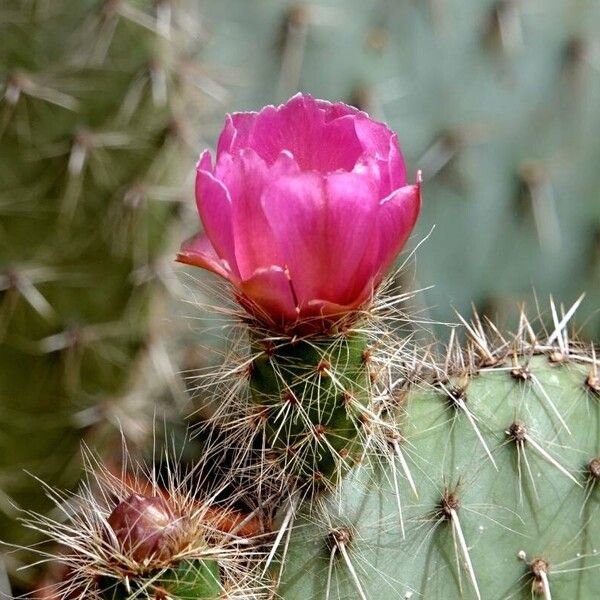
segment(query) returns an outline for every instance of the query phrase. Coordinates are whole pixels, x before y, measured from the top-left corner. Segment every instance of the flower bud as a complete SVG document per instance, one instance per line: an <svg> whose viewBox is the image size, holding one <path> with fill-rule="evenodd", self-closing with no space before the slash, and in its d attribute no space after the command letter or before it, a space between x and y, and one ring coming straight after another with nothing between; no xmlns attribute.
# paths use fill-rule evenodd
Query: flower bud
<svg viewBox="0 0 600 600"><path fill-rule="evenodd" d="M259 321L285 331L305 329L310 321L324 331L334 322L347 315L357 314L370 300L413 229L420 209L420 181L408 185L405 166L396 134L364 113L342 103L331 103L300 94L279 107L267 106L257 113L237 113L229 116L219 139L214 164L209 152L203 152L197 167L196 202L205 233L184 242L178 257L178 261L207 269L230 281L240 304Z"/></svg>
<svg viewBox="0 0 600 600"><path fill-rule="evenodd" d="M133 494L125 500L119 503L110 515L107 521L114 534L111 538L116 539L123 554L139 563L145 563L151 560L160 561L168 561L176 552L178 539L181 533L179 520L165 499L161 497Z"/></svg>

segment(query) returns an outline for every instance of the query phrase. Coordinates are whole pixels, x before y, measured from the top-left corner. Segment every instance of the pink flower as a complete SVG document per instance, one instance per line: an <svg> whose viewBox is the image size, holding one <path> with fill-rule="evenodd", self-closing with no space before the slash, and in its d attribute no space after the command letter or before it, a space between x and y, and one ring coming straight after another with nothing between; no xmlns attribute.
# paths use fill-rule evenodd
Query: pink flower
<svg viewBox="0 0 600 600"><path fill-rule="evenodd" d="M255 317L272 327L300 330L310 322L318 322L320 328L368 304L388 269L404 245L415 224L420 208L420 185L407 185L405 165L394 133L362 112L342 103L329 103L299 93L280 107L268 106L259 111L229 115L218 142L215 166L208 151L202 153L197 167L196 190L197 206L205 231L183 243L177 261L205 268L229 280L235 288L238 301Z"/></svg>

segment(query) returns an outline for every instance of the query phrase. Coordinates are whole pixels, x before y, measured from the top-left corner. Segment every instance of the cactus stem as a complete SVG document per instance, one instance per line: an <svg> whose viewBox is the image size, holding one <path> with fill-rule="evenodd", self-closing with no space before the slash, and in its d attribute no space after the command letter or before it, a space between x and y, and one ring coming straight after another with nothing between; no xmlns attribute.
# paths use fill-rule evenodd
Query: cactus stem
<svg viewBox="0 0 600 600"><path fill-rule="evenodd" d="M340 480L340 493L326 498L320 491L318 501L325 500L327 513L346 520L328 528L357 523L354 538L345 548L360 577L362 589L369 598L402 598L408 589L421 596L483 597L502 595L548 599L550 595L592 597L597 586L597 574L582 577L574 573L598 568L598 555L594 549L598 523L593 517L600 483L600 456L597 454L598 404L590 389L584 389L585 378L596 373L596 359L584 345L566 337L564 329L550 347L545 343L554 326L547 332L537 335L523 315L514 341L494 330L477 343L471 339L461 355L453 345L440 358L427 353L419 371L405 358L404 368L410 371L395 387L391 379L383 391L377 388L373 402L365 409L350 407L356 420L363 423L360 442L368 460ZM315 518L314 506L306 508L296 520L297 533L292 533L290 558L282 580L282 596L290 600L309 597L332 599L343 596L362 598L335 542L325 549L315 542L324 536L322 518ZM499 469L497 473L487 466L488 461L469 421L459 413L467 407L493 453ZM411 476L423 500L433 493L434 503L424 513L421 503L407 500L413 487L401 467L401 454L412 470ZM402 392L415 378L414 384L399 407L397 401L385 405L378 394ZM552 566L535 569L532 561L552 548ZM441 481L449 486L437 486L425 465L442 466ZM570 439L547 399L548 394L573 433ZM520 562L512 559L520 548L515 545L527 539L538 547L519 551ZM361 520L365 515L376 517L379 529L374 531ZM506 565L506 582L489 575ZM501 357L495 368L483 368L482 360ZM560 523L556 519L557 506L570 513ZM490 555L482 545L503 541ZM564 312L557 303L555 322L561 322ZM470 482L464 493L453 486L458 482ZM381 574L389 580L390 591L383 589ZM471 321L472 331L478 336L478 326ZM402 542L401 530L406 526L406 539ZM373 546L382 549L373 557ZM369 559L363 572L363 556ZM444 428L441 439L435 431ZM506 430L505 440L498 438Z"/></svg>

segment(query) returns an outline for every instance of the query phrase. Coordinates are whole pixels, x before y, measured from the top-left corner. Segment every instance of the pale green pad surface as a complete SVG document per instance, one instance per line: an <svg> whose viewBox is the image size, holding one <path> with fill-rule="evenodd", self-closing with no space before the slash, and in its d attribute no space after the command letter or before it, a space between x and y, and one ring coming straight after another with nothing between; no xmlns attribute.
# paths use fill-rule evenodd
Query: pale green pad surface
<svg viewBox="0 0 600 600"><path fill-rule="evenodd" d="M331 527L349 527L353 534L347 552L367 597L380 600L419 598L435 599L476 598L461 551L455 550L451 523L434 515L446 487L458 489L458 515L483 599L531 599L533 578L526 562L517 556L523 551L529 561L540 556L550 563L549 581L553 599L590 599L597 597L600 589L600 494L597 481L591 493L587 464L600 453L600 421L599 398L585 387L586 367L573 364L551 365L543 355L530 362L531 371L549 396L573 433L568 435L536 383L512 378L508 362L504 369L473 376L466 390L467 404L498 465L496 472L463 410L452 406L442 392L436 390L420 391L412 388L400 424L406 439L402 446L420 497L415 498L395 461L407 538L402 537L390 463L374 459L346 477L338 497L325 500L321 506L307 510L296 520L279 592L285 600L325 599L330 551L327 539ZM579 487L526 442L519 475L516 443L504 433L515 419L525 424L532 438L583 484ZM339 550L334 558L329 599L358 599L359 595Z"/></svg>

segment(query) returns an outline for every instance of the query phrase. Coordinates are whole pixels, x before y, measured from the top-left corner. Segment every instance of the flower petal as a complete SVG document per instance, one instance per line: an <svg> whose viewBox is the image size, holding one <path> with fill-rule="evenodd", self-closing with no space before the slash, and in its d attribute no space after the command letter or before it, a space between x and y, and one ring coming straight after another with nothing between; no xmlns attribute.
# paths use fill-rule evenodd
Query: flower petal
<svg viewBox="0 0 600 600"><path fill-rule="evenodd" d="M382 201L377 216L377 222L376 227L379 232L379 250L377 259L379 278L382 278L405 244L415 225L420 211L421 202L420 183L403 187L392 193L389 197Z"/></svg>
<svg viewBox="0 0 600 600"><path fill-rule="evenodd" d="M399 146L396 134L383 124L372 120L364 116L355 119L354 124L357 134L366 156L373 158L377 161L381 174L380 198L385 198L393 191L406 185L406 167Z"/></svg>
<svg viewBox="0 0 600 600"><path fill-rule="evenodd" d="M272 164L283 150L290 150L302 170L315 170L325 173L341 169L350 171L362 153L362 148L357 137L351 117L349 116L327 121L325 112L310 95L297 95L285 104L277 108L270 106L265 108L258 114L250 136L250 145L267 163Z"/></svg>
<svg viewBox="0 0 600 600"><path fill-rule="evenodd" d="M313 100L324 113L326 122L349 115L354 116L366 116L366 114L355 107L342 102L331 102L326 100L317 99Z"/></svg>
<svg viewBox="0 0 600 600"><path fill-rule="evenodd" d="M257 269L282 264L281 254L278 249L278 244L263 212L261 201L263 191L271 176L268 166L252 149L245 149L239 155L232 157L228 155L221 157L216 172L227 189L231 202L231 210L228 216L230 223L235 251L235 260L241 279L249 279ZM272 167L276 173L292 173L297 166L287 153Z"/></svg>
<svg viewBox="0 0 600 600"><path fill-rule="evenodd" d="M227 115L225 125L223 130L219 137L217 144L217 157L224 153L228 153L232 154L240 149L248 146L248 142L249 134L257 115L257 112L240 112Z"/></svg>
<svg viewBox="0 0 600 600"><path fill-rule="evenodd" d="M232 271L237 274L238 270L235 259L235 251L233 234L231 222L232 218L231 200L228 191L223 184L211 172L198 168L196 179L196 200L198 211L206 233L217 255L227 261ZM206 163L201 159L200 166Z"/></svg>
<svg viewBox="0 0 600 600"><path fill-rule="evenodd" d="M415 225L420 209L420 183L398 189L380 203L375 219L375 224L373 230L373 237L354 276L354 280L356 284L355 294L361 303L367 300L374 292L381 282L387 271L401 250Z"/></svg>
<svg viewBox="0 0 600 600"><path fill-rule="evenodd" d="M210 241L205 234L199 233L183 242L176 258L177 262L191 265L203 268L213 272L229 280L231 275L226 263L220 259Z"/></svg>
<svg viewBox="0 0 600 600"><path fill-rule="evenodd" d="M258 269L251 277L239 284L239 290L243 295L240 299L246 309L262 321L270 321L278 325L285 323L294 323L298 317L295 300L292 291L287 273L280 267L276 266Z"/></svg>
<svg viewBox="0 0 600 600"><path fill-rule="evenodd" d="M267 187L263 196L263 206L270 225L277 238L289 269L292 285L301 308L312 299L318 298L342 304L351 302L356 284L353 280L354 273L361 261L369 240L378 203L376 186L373 178L352 173L337 173L324 177L315 173L303 173L281 178Z"/></svg>
<svg viewBox="0 0 600 600"><path fill-rule="evenodd" d="M206 171L210 173L213 173L212 159L210 151L204 150L201 154L196 167L198 171L199 170Z"/></svg>

